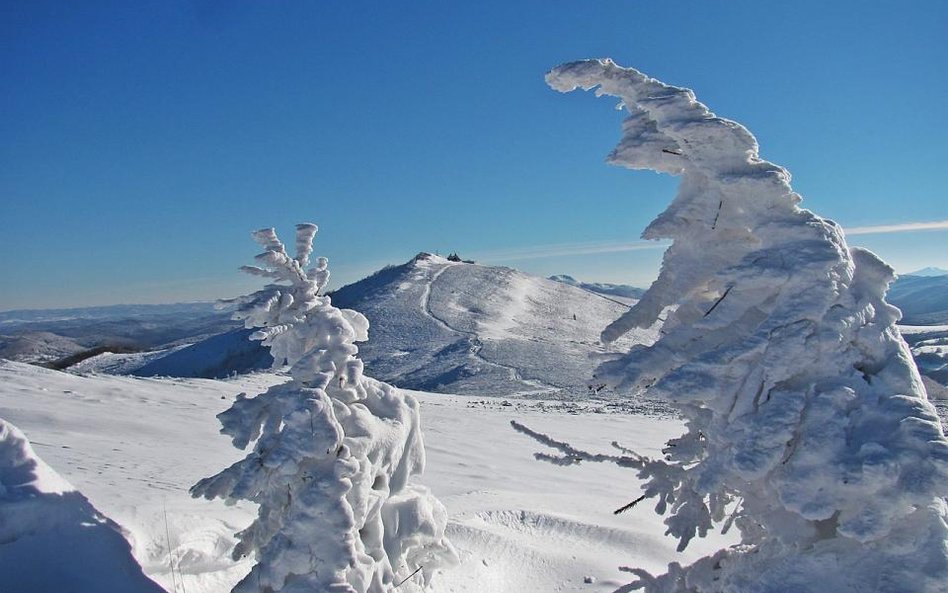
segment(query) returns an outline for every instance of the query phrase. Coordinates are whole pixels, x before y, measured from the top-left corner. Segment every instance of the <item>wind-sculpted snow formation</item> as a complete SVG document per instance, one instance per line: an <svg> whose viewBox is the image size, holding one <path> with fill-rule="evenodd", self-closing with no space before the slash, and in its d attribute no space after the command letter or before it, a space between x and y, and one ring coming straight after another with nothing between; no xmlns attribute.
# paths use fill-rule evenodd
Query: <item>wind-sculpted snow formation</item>
<svg viewBox="0 0 948 593"><path fill-rule="evenodd" d="M599 377L629 391L644 390L674 403L686 420L687 433L668 442L665 460L646 460L629 453L604 459L635 467L645 482L645 497L658 499L657 512L667 514L668 533L679 539L681 548L719 522L738 525L743 543L685 567L672 563L667 574L656 577L638 570L639 581L621 589L643 588L649 592L948 591L948 530L944 497L948 492L948 443L907 348L894 324L901 314L883 298L894 271L870 252L847 246L841 227L800 207L787 170L759 158L757 141L744 126L715 116L686 89L673 87L607 60L564 64L547 74L547 82L562 93L579 88L618 97L629 113L620 143L608 158L612 164L682 176L677 197L645 230L643 238L674 240L664 257L660 275L640 301L602 333L609 342L633 328L661 323L661 338L651 347L638 347L599 368ZM549 440L562 454L560 463L594 457Z"/></svg>
<svg viewBox="0 0 948 593"><path fill-rule="evenodd" d="M250 455L214 476L200 481L191 491L194 496L252 500L260 505L257 519L239 535L234 558L255 552L258 563L233 591L332 591L356 593L421 590L437 569L455 562L456 554L444 535L447 516L443 505L425 488L410 480L423 471L425 459L417 400L391 386L364 376L355 342L367 340L368 321L358 312L334 308L329 297L318 294L329 278L326 258L318 258L316 266L306 272L316 225L304 224L297 226L297 256L291 259L272 228L258 231L252 235L266 250L256 258L261 266L245 266L243 270L278 282L239 300L236 317L258 330L251 336L269 346L277 367L288 365L292 379L250 399L241 394L231 408L219 415L223 428L239 449L254 443Z"/></svg>
<svg viewBox="0 0 948 593"><path fill-rule="evenodd" d="M118 525L97 511L85 497L37 456L24 434L15 426L0 418L0 590L14 592L47 593L160 593L164 590L144 575Z"/></svg>

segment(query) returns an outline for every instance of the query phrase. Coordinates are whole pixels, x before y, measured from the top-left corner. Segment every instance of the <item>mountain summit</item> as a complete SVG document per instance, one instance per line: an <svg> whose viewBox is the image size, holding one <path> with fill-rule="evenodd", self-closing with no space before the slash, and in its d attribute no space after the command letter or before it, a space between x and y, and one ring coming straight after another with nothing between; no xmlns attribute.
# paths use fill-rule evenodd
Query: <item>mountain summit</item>
<svg viewBox="0 0 948 593"><path fill-rule="evenodd" d="M597 339L600 329L627 309L626 304L563 283L537 277L508 268L453 262L439 256L422 253L404 265L383 270L364 280L338 290L333 296L335 304L362 312L371 321L371 338L362 351L368 368L376 376L405 387L433 391L506 395L537 393L572 396L589 391L596 362L589 355L607 352ZM654 332L645 330L629 338L628 344L654 341Z"/></svg>
<svg viewBox="0 0 948 593"><path fill-rule="evenodd" d="M370 340L359 348L370 375L404 388L453 393L509 396L534 394L572 399L597 387L593 370L607 350L598 340L599 331L629 308L625 303L566 283L535 277L509 268L451 261L435 254L421 253L407 263L382 269L369 277L331 293L334 306L357 310L370 321ZM172 353L141 368L136 375L221 376L262 366L265 352L257 343L247 341L247 330L237 330ZM609 347L618 350L655 340L655 330L640 330ZM206 365L213 358L213 369Z"/></svg>

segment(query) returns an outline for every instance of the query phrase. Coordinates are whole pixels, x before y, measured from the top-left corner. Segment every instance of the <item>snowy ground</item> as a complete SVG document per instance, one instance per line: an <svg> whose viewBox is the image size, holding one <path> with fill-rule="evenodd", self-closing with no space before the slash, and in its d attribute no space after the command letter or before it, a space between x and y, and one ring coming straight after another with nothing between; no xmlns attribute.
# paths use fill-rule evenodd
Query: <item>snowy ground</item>
<svg viewBox="0 0 948 593"><path fill-rule="evenodd" d="M931 325L929 326L899 326L900 332L909 345L916 363L923 377L929 397L937 407L944 423L948 420L948 325Z"/></svg>
<svg viewBox="0 0 948 593"><path fill-rule="evenodd" d="M665 528L646 504L615 517L612 511L639 496L638 482L629 471L607 466L556 467L533 460L534 442L510 429L509 420L518 420L535 429L593 448L606 449L613 438L646 454L656 455L665 438L682 430L677 420L620 413L602 404L566 405L562 403L420 393L429 467L424 480L445 503L451 515L449 534L462 555L462 566L437 578L433 589L444 592L609 591L630 579L617 568L624 564L661 572L669 561L688 561L724 544L721 536L693 543L686 554L675 554L673 540L661 536ZM234 532L250 521L252 505L229 506L188 497L188 486L241 457L218 432L215 414L228 407L238 391L258 392L281 378L270 374L248 375L230 381L155 379L109 376L82 377L0 360L0 416L19 426L32 441L36 452L80 490L101 510L126 528L135 554L148 574L170 591L225 592L248 568L247 562L235 563L228 558Z"/></svg>

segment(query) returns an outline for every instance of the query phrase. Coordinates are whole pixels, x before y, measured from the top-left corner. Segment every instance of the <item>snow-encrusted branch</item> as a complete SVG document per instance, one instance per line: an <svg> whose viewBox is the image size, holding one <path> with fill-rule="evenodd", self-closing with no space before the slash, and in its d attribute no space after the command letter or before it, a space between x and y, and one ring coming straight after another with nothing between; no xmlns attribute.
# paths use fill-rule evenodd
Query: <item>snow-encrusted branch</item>
<svg viewBox="0 0 948 593"><path fill-rule="evenodd" d="M539 460L547 461L556 465L573 465L584 461L600 463L607 462L623 467L641 469L648 463L647 459L636 455L620 456L590 453L576 448L565 442L556 440L548 435L537 432L516 421L512 420L511 425L515 430L526 435L547 446L560 452L560 457L542 453L535 453L534 456Z"/></svg>

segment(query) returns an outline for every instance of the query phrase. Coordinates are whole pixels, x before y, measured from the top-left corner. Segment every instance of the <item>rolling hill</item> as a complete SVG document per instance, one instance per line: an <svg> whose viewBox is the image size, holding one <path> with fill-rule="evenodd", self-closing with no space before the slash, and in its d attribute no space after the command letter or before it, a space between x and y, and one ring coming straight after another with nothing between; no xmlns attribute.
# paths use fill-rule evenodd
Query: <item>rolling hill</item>
<svg viewBox="0 0 948 593"><path fill-rule="evenodd" d="M358 310L370 320L370 340L359 347L369 375L402 387L437 392L494 395L538 395L571 399L597 388L593 376L597 357L607 352L597 339L601 329L627 309L629 303L561 282L536 277L508 268L450 261L424 252L405 264L389 267L331 294L336 306ZM220 377L265 365L267 354L258 344L247 341L247 330L238 330L182 349L153 361L134 372L139 375L159 375ZM654 340L655 331L643 330L613 345L620 350Z"/></svg>
<svg viewBox="0 0 948 593"><path fill-rule="evenodd" d="M887 295L887 301L902 310L903 317L900 323L907 325L931 325L948 324L948 275L928 276L902 275L892 285Z"/></svg>

